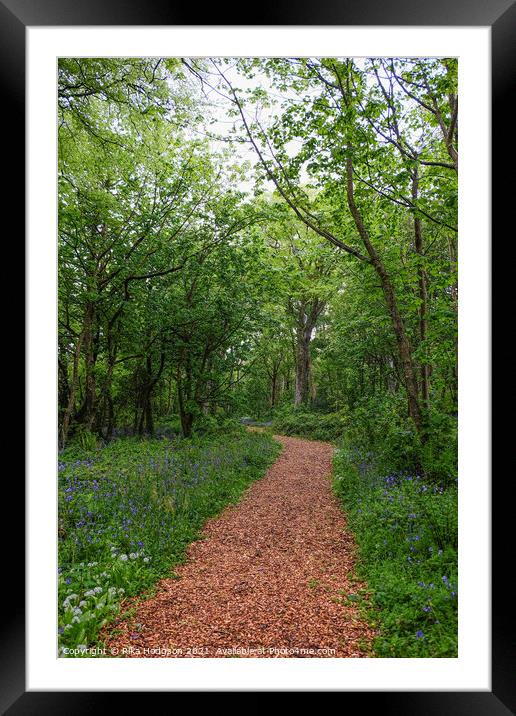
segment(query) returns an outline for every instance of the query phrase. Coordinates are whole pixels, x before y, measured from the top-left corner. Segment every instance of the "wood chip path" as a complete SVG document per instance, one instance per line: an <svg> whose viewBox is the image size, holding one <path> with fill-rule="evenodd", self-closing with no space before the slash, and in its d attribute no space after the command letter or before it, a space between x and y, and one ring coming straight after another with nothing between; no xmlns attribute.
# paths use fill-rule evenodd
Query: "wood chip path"
<svg viewBox="0 0 516 716"><path fill-rule="evenodd" d="M174 570L179 578L165 578L158 583L156 596L139 604L133 616L117 624L106 640L107 648L127 657L292 657L365 657L374 633L360 617L355 603L342 598L363 586L349 578L354 564L354 541L346 526L345 516L331 490L330 480L332 449L331 444L277 436L283 447L282 453L265 475L247 490L241 502L225 509L223 513L206 524L202 539L189 545L187 562Z"/></svg>

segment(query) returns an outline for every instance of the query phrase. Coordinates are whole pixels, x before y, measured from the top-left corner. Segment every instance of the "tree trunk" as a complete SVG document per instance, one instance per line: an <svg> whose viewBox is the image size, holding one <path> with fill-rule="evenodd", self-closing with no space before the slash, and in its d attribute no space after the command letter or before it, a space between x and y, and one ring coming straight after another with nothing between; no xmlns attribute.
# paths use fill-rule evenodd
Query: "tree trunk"
<svg viewBox="0 0 516 716"><path fill-rule="evenodd" d="M96 360L94 331L95 309L93 303L88 303L86 310L85 319L84 354L85 354L85 395L84 404L81 410L81 422L88 431L92 429L95 415L96 399L96 381L94 372Z"/></svg>
<svg viewBox="0 0 516 716"><path fill-rule="evenodd" d="M170 376L167 387L168 387L168 394L166 408L167 415L171 415L173 408L174 397L173 392L173 378L174 377Z"/></svg>
<svg viewBox="0 0 516 716"><path fill-rule="evenodd" d="M295 407L308 403L309 399L310 369L311 369L310 352L311 331L305 326L298 328L296 335L297 336L296 355L296 364L295 387L294 403Z"/></svg>
<svg viewBox="0 0 516 716"><path fill-rule="evenodd" d="M409 414L413 421L418 432L421 433L423 429L423 423L421 409L419 401L419 391L414 364L411 347L398 306L393 284L386 269L370 239L369 234L363 222L362 217L354 201L353 180L353 166L351 156L352 149L348 145L348 153L346 161L347 179L347 199L349 208L360 236L368 253L371 262L380 280L387 307L391 320L397 344L405 387L407 392Z"/></svg>
<svg viewBox="0 0 516 716"><path fill-rule="evenodd" d="M145 432L152 436L154 433L153 404L152 406L152 387L147 393L146 398L145 411L144 409L145 419Z"/></svg>
<svg viewBox="0 0 516 716"><path fill-rule="evenodd" d="M69 401L70 389L68 376L69 370L66 350L61 341L60 340L58 348L58 422L61 427L64 415Z"/></svg>
<svg viewBox="0 0 516 716"><path fill-rule="evenodd" d="M140 411L138 415L138 435L142 436L144 432L145 419L146 398L142 392L139 403L140 403Z"/></svg>
<svg viewBox="0 0 516 716"><path fill-rule="evenodd" d="M114 406L112 397L110 393L107 396L107 415L106 438L109 439L112 437L114 428Z"/></svg>
<svg viewBox="0 0 516 716"><path fill-rule="evenodd" d="M304 301L299 305L297 317L295 361L295 386L294 405L297 406L304 404L309 404L311 395L315 392L311 374L311 355L310 346L312 339L314 329L321 314L325 306L325 302L317 298L313 298L310 302Z"/></svg>
<svg viewBox="0 0 516 716"><path fill-rule="evenodd" d="M184 412L182 411L180 415L182 431L184 437L187 438L191 437L192 433L194 418L193 414L190 412Z"/></svg>
<svg viewBox="0 0 516 716"><path fill-rule="evenodd" d="M84 331L82 331L78 338L74 354L71 385L70 384L69 390L68 401L63 416L60 439L60 445L62 448L65 446L71 421L73 414L75 403L75 399L78 383L78 370L82 344L84 336Z"/></svg>
<svg viewBox="0 0 516 716"><path fill-rule="evenodd" d="M419 258L418 265L418 284L420 304L419 313L419 337L424 351L427 335L427 316L428 296L427 285L428 281L425 269L421 263L423 255L423 244L420 218L414 213L414 239L415 251ZM430 367L424 358L420 367L421 377L421 397L423 406L427 412L429 408L429 397L430 393L429 389ZM419 179L417 165L413 172L412 191L412 200L414 205L417 205Z"/></svg>
<svg viewBox="0 0 516 716"><path fill-rule="evenodd" d="M176 381L177 385L177 392L179 412L183 437L187 438L191 437L194 420L194 415L191 409L192 399L192 379L189 358L185 354L185 378L181 374L181 368L178 368Z"/></svg>
<svg viewBox="0 0 516 716"><path fill-rule="evenodd" d="M271 385L270 404L271 408L275 407L277 399L278 381L278 374L277 370L273 367L271 378Z"/></svg>
<svg viewBox="0 0 516 716"><path fill-rule="evenodd" d="M181 379L178 375L177 384L177 390L179 413L183 437L187 438L191 437L194 419L192 412L187 409L184 392L184 387Z"/></svg>
<svg viewBox="0 0 516 716"><path fill-rule="evenodd" d="M160 363L155 376L152 373L152 357L148 355L145 362L145 368L142 372L143 376L143 383L140 395L140 403L141 411L138 429L139 434L146 433L150 435L154 435L153 400L153 391L162 374L165 363L165 354L161 351L160 358Z"/></svg>

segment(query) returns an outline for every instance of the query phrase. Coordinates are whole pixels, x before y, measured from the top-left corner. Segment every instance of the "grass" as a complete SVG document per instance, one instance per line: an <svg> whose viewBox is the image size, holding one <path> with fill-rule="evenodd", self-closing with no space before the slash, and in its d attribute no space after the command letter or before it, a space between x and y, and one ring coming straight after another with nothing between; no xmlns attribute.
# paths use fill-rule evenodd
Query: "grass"
<svg viewBox="0 0 516 716"><path fill-rule="evenodd" d="M79 650L97 644L100 630L119 615L121 602L127 597L144 594L162 577L171 576L173 567L183 561L187 546L198 537L206 520L220 513L225 506L238 501L246 487L262 475L278 454L280 447L269 435L234 429L226 432L187 440L121 438L98 450L70 447L61 453L58 468L59 524L58 617L59 654L65 657L68 649Z"/></svg>
<svg viewBox="0 0 516 716"><path fill-rule="evenodd" d="M356 574L367 582L370 597L367 617L380 628L374 643L374 654L379 657L457 657L457 486L426 484L421 477L407 474L376 475L362 463L361 470L345 449L335 453L333 486L347 513L350 527L358 544L359 560Z"/></svg>

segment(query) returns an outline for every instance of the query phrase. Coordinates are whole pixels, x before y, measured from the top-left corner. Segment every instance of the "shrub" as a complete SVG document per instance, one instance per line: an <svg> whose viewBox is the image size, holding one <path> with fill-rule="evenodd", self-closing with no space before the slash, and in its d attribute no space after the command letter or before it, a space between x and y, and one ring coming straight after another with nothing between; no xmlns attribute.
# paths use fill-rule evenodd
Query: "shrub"
<svg viewBox="0 0 516 716"><path fill-rule="evenodd" d="M388 473L392 470L420 472L430 480L437 483L453 484L457 474L457 421L455 417L433 412L426 417L426 441L421 439L412 420L407 416L403 396L384 394L363 399L354 406L344 435L346 444L351 449L357 449L364 455L374 453L375 466L378 473Z"/></svg>
<svg viewBox="0 0 516 716"><path fill-rule="evenodd" d="M73 438L75 443L83 450L88 451L92 451L96 449L98 445L98 439L96 435L91 431L87 429L82 425L77 425L74 434Z"/></svg>
<svg viewBox="0 0 516 716"><path fill-rule="evenodd" d="M209 415L200 415L194 424L194 433L197 435L203 435L232 434L240 432L244 429L237 419L233 418Z"/></svg>
<svg viewBox="0 0 516 716"><path fill-rule="evenodd" d="M274 431L287 435L295 435L321 441L335 441L341 438L347 426L347 417L345 411L330 413L309 412L302 408L296 409L289 406L276 412L273 418L272 426Z"/></svg>

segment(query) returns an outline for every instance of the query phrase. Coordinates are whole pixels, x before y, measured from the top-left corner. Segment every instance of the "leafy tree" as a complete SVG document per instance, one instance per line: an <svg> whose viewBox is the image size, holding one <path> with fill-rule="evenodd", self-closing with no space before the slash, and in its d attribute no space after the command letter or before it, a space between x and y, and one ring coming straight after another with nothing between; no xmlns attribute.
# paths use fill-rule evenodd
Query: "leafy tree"
<svg viewBox="0 0 516 716"><path fill-rule="evenodd" d="M442 228L455 232L455 223L446 215L428 212L422 199L423 169L428 168L433 194L450 190L449 178L440 183L435 173L435 167L454 170L456 166L455 136L457 107L452 60L430 62L425 65L424 93L416 97L405 85L420 78L411 62L393 61L389 64L371 60L360 65L352 59L332 60L297 59L241 60L238 67L251 79L258 70L267 74L273 86L287 94L281 113L267 130L246 112L246 103L218 64L219 75L266 174L298 219L329 242L372 268L380 283L395 337L410 414L418 431L425 437L425 410L428 399L428 364L421 365L422 389L419 383L414 348L402 309L394 275L388 264L392 225L400 225L402 214L413 216L416 254L423 255L422 217ZM347 209L345 221L311 210L310 199L300 180L303 168L311 174L318 189L333 200L333 208ZM419 270L420 310L420 340L425 341L427 323L426 308L427 276L421 263ZM294 140L302 145L293 158L287 153L287 145ZM436 121L442 132L442 142L436 142L432 130ZM455 163L442 161L442 144ZM251 93L247 103L261 101L262 94ZM440 102L441 94L446 90L447 104ZM383 71L392 73L385 78L379 73ZM416 75L406 72L408 66Z"/></svg>

